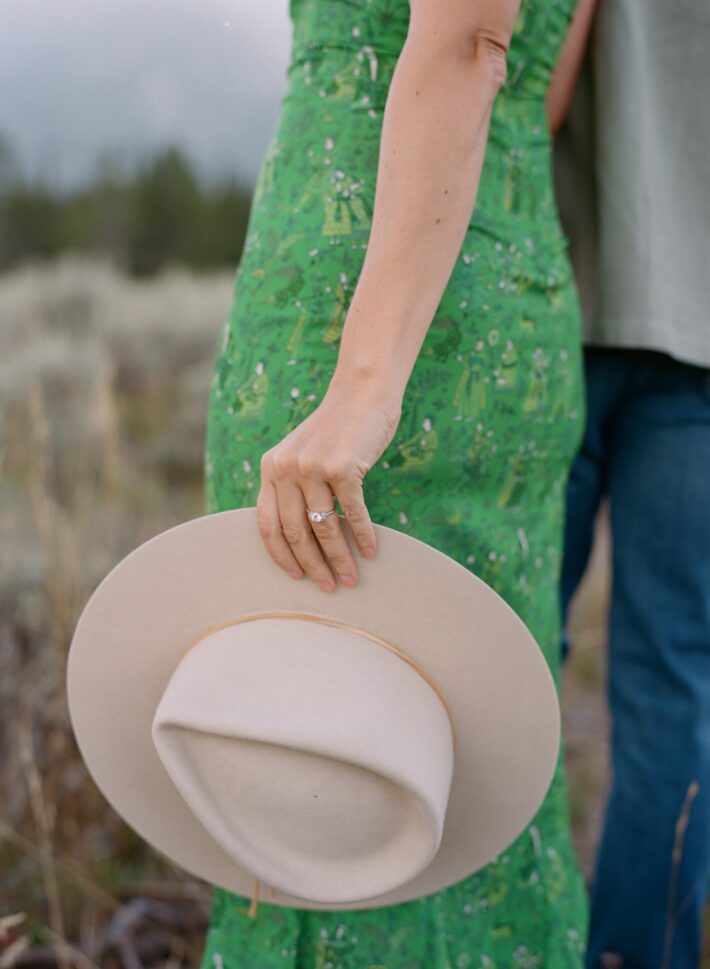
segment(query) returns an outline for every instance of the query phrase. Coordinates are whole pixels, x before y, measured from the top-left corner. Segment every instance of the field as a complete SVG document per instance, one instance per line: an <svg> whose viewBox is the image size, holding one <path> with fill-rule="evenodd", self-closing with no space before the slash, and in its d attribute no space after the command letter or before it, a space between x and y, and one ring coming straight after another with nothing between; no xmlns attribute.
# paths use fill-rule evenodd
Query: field
<svg viewBox="0 0 710 969"><path fill-rule="evenodd" d="M207 394L216 342L231 298L233 272L200 276L178 269L140 283L123 276L106 263L69 256L47 265L29 265L0 277L0 731L0 969L69 966L138 969L142 966L198 966L210 891L155 856L113 813L91 782L76 751L69 726L64 689L65 658L76 619L91 591L116 561L147 538L180 521L203 514L202 455ZM589 880L608 776L604 646L608 582L608 528L602 515L592 565L574 605L572 657L565 670L563 705L574 837L582 869Z"/></svg>

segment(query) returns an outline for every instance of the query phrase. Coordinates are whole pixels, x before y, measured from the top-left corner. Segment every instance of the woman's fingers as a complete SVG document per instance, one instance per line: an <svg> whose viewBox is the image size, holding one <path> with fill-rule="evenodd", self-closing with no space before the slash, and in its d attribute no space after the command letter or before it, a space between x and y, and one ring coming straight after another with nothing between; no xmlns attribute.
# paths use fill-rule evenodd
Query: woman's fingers
<svg viewBox="0 0 710 969"><path fill-rule="evenodd" d="M283 535L292 552L305 572L325 591L331 591L335 586L334 576L320 549L319 544L307 516L305 498L300 486L293 481L277 476L275 483L279 513ZM329 503L332 508L332 496Z"/></svg>
<svg viewBox="0 0 710 969"><path fill-rule="evenodd" d="M376 544L374 528L363 499L362 477L367 469L363 467L349 473L316 468L310 464L307 475L303 473L303 460L298 468L292 468L290 459L284 454L275 459L274 453L268 452L261 458L262 487L257 500L257 518L262 536L274 561L290 573L302 569L326 592L335 589L334 569L344 585L355 586L358 576L356 564L342 528L341 519L336 513L319 522L310 522L306 510L327 511L333 509L336 494L344 511L362 554L370 557L375 554Z"/></svg>
<svg viewBox="0 0 710 969"><path fill-rule="evenodd" d="M331 483L350 526L360 551L364 556L369 558L374 557L376 550L376 539L374 527L364 500L362 477L367 469L363 468L360 472L343 478L342 484Z"/></svg>
<svg viewBox="0 0 710 969"><path fill-rule="evenodd" d="M260 490L256 502L256 518L260 533L268 551L275 563L284 569L295 578L302 578L304 573L283 533L279 514L276 490L272 481L262 473Z"/></svg>
<svg viewBox="0 0 710 969"><path fill-rule="evenodd" d="M343 533L340 516L334 514L319 522L313 521L308 523L320 546L326 554L329 561L345 586L355 585L357 580L357 568L348 544ZM307 508L318 511L326 511L334 507L334 492L323 482L307 481L300 482Z"/></svg>

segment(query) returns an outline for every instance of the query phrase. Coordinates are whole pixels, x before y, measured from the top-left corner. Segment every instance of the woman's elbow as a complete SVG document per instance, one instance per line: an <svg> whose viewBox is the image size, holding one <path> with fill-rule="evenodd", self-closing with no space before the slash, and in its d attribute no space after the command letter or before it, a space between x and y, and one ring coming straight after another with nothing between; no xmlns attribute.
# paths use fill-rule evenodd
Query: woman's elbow
<svg viewBox="0 0 710 969"><path fill-rule="evenodd" d="M503 31L496 31L481 28L471 40L471 55L478 69L483 73L495 94L505 83L507 75L507 55L511 37Z"/></svg>
<svg viewBox="0 0 710 969"><path fill-rule="evenodd" d="M471 64L484 79L494 95L506 81L507 58L520 0L496 0L492 3L481 0L410 0L411 14L407 39L409 43L432 52L435 48L447 58L453 57Z"/></svg>

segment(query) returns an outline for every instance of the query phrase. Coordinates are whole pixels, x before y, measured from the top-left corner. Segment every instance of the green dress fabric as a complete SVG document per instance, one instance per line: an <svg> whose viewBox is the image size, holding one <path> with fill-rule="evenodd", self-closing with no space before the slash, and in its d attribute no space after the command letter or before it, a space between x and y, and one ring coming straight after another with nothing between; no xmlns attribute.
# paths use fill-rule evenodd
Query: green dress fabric
<svg viewBox="0 0 710 969"><path fill-rule="evenodd" d="M411 375L396 436L364 480L365 501L373 520L431 543L489 582L525 621L537 639L560 690L558 588L566 476L581 437L584 418L580 313L551 182L551 142L545 114L545 92L572 13L575 0L523 0L508 60L508 78L495 103L476 206L450 278ZM211 512L257 504L260 456L317 408L333 371L342 325L363 261L370 230L383 107L410 17L408 0L291 0L292 44L287 88L256 183L243 256L236 274L232 303L218 344L208 406L205 463L207 510ZM540 809L519 836L492 863L442 891L397 905L333 912L281 907L260 900L255 918L247 914L251 900L216 886L201 969L582 969L588 915L586 891L571 840L563 739L555 775Z"/></svg>

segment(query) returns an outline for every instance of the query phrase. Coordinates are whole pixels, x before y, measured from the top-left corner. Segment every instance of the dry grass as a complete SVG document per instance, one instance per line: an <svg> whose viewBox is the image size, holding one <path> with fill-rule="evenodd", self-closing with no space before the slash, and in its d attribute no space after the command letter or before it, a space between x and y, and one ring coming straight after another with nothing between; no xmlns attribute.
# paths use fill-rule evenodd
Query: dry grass
<svg viewBox="0 0 710 969"><path fill-rule="evenodd" d="M231 296L233 273L203 278L175 270L150 283L129 282L105 264L69 259L46 267L29 267L0 279L0 664L4 672L0 685L0 905L4 963L22 965L30 948L61 967L90 964L106 946L106 932L134 897L152 901L132 913L131 933L148 924L162 931L163 946L188 965L198 963L204 918L187 935L185 925L172 932L167 914L156 907L169 884L205 914L209 891L193 884L148 850L104 802L79 759L69 724L63 680L67 650L80 609L100 579L131 548L168 526L205 512L201 473L204 416L214 348ZM113 959L127 963L128 950Z"/></svg>
<svg viewBox="0 0 710 969"><path fill-rule="evenodd" d="M72 258L47 266L29 267L0 279L0 668L0 968L47 966L139 969L143 965L170 967L199 965L210 890L158 858L115 814L95 788L78 755L69 726L64 687L65 656L77 617L90 592L118 559L153 534L204 512L202 457L205 408L215 345L232 294L232 272L205 278L174 270L147 284L126 280L106 264ZM592 565L573 609L573 656L566 670L563 700L574 836L582 868L589 878L608 778L606 761L608 726L603 696L608 533L603 520Z"/></svg>

